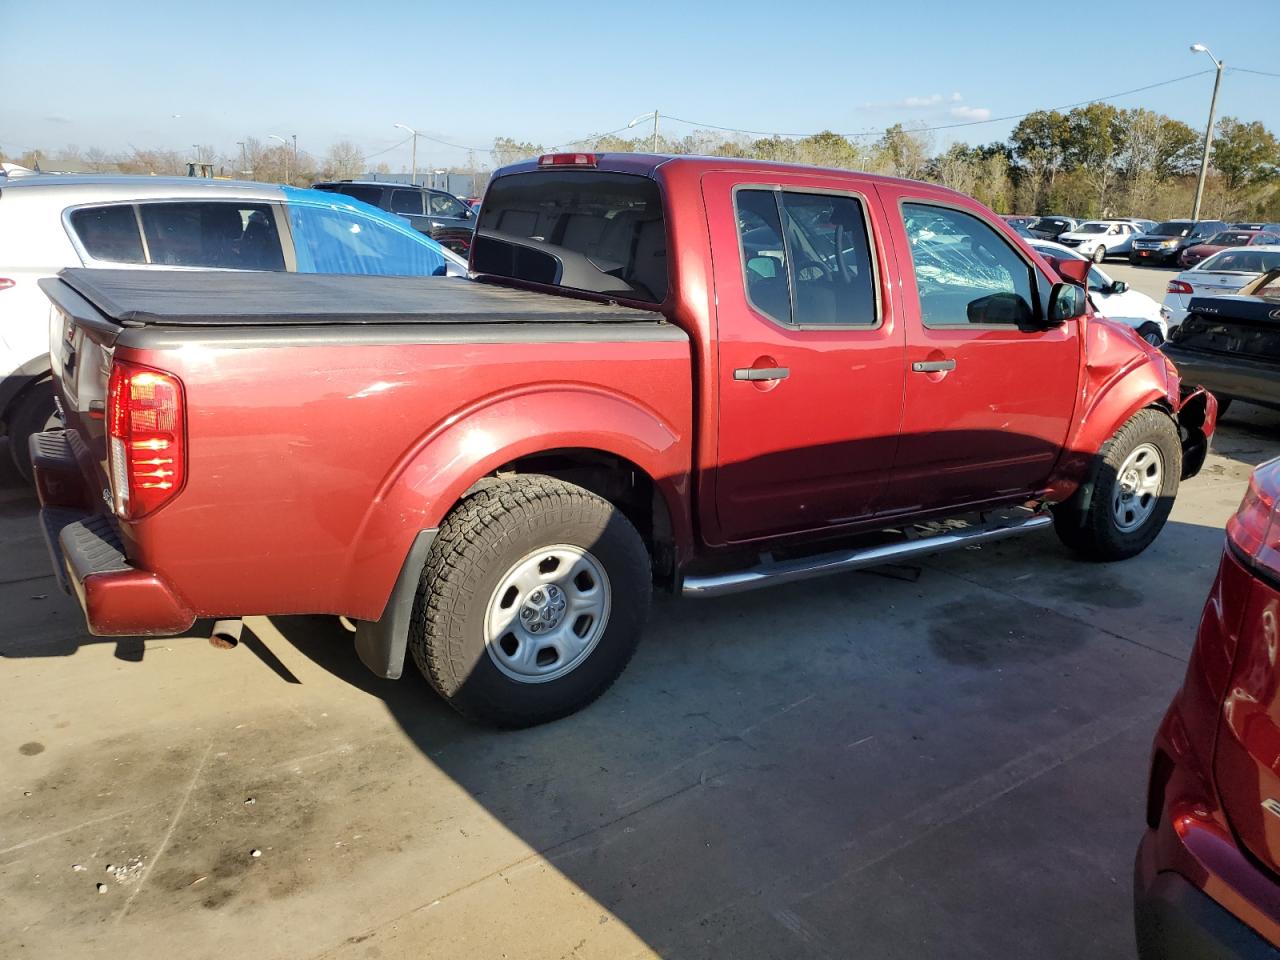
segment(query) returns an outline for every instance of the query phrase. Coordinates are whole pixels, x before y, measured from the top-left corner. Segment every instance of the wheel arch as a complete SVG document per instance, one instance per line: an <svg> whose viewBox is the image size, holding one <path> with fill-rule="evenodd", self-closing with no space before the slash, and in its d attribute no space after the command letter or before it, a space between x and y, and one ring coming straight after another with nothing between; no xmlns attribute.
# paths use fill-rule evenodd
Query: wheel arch
<svg viewBox="0 0 1280 960"><path fill-rule="evenodd" d="M11 417L21 400L35 385L52 377L52 370L48 354L32 358L20 365L0 380L0 425L6 433Z"/></svg>

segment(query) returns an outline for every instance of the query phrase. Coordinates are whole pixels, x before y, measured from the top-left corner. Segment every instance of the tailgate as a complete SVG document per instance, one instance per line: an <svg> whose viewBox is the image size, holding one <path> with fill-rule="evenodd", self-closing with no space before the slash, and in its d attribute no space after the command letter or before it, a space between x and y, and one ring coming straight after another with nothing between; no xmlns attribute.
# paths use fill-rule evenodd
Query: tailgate
<svg viewBox="0 0 1280 960"><path fill-rule="evenodd" d="M1205 311L1204 303L1222 302L1191 300L1188 318L1170 336L1170 344L1178 348L1272 363L1280 364L1280 320L1269 316L1272 312L1280 314L1280 304L1272 304L1265 310L1239 311L1209 313Z"/></svg>

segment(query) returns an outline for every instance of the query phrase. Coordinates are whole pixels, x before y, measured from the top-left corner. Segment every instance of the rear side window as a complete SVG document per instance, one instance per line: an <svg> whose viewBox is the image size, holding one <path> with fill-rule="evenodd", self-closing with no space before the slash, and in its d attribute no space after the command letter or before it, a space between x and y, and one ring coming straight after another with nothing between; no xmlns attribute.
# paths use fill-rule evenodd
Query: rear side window
<svg viewBox="0 0 1280 960"><path fill-rule="evenodd" d="M285 266L281 244L270 203L252 203L197 201L182 202L144 203L139 208L151 263L157 265L252 270L284 270Z"/></svg>
<svg viewBox="0 0 1280 960"><path fill-rule="evenodd" d="M875 289L866 224L861 202L855 197L752 188L736 191L735 203L747 293L754 308L780 323L799 326L872 326L877 322Z"/></svg>
<svg viewBox="0 0 1280 960"><path fill-rule="evenodd" d="M424 210L423 205L423 192L416 190L396 189L391 192L390 205L390 211L398 214L422 216Z"/></svg>
<svg viewBox="0 0 1280 960"><path fill-rule="evenodd" d="M348 209L290 202L289 215L294 241L298 272L307 273L418 276L444 275L447 261L435 242L408 227L380 221Z"/></svg>
<svg viewBox="0 0 1280 960"><path fill-rule="evenodd" d="M138 225L133 206L128 204L79 209L70 214L71 226L88 256L96 260L124 263L144 263L145 259Z"/></svg>
<svg viewBox="0 0 1280 960"><path fill-rule="evenodd" d="M654 303L665 300L668 285L665 219L658 185L648 177L594 171L542 170L496 178L488 187L472 251L473 269L481 273Z"/></svg>
<svg viewBox="0 0 1280 960"><path fill-rule="evenodd" d="M331 186L323 189L331 190L377 207L381 207L383 191L381 187L344 184L343 185Z"/></svg>
<svg viewBox="0 0 1280 960"><path fill-rule="evenodd" d="M934 328L967 325L1022 325L1034 319L1033 273L1029 264L989 225L976 216L954 209L918 203L903 203L902 212L911 252L924 327Z"/></svg>

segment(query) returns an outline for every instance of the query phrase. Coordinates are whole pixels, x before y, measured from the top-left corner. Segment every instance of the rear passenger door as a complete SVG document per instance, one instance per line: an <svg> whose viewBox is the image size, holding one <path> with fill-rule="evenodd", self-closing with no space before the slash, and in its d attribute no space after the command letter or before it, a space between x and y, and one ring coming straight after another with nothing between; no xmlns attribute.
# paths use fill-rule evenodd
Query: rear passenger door
<svg viewBox="0 0 1280 960"><path fill-rule="evenodd" d="M424 203L424 191L416 188L397 188L390 191L388 206L388 211L405 218L414 229L424 234L431 235L431 230Z"/></svg>
<svg viewBox="0 0 1280 960"><path fill-rule="evenodd" d="M902 410L904 341L894 308L896 277L882 244L882 213L873 189L851 178L776 174L759 181L743 181L741 174L708 174L702 183L711 234L718 333L718 451L713 494L721 541L737 542L791 532L833 529L867 519L876 510L893 462Z"/></svg>
<svg viewBox="0 0 1280 960"><path fill-rule="evenodd" d="M908 273L904 280L903 312L906 319L906 383L903 425L887 507L904 513L1005 499L1037 491L1046 482L1066 440L1075 407L1080 375L1079 320L1045 328L1039 320L1047 306L1050 282L1023 250L978 209L955 204L951 197L915 193L911 187L881 186L885 207L894 209L893 234Z"/></svg>

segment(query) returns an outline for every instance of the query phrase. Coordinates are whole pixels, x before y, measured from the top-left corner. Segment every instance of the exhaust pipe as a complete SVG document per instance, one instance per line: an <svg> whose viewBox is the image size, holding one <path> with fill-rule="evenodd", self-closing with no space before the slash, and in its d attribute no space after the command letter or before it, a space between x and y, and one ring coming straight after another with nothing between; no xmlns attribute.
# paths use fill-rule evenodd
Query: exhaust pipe
<svg viewBox="0 0 1280 960"><path fill-rule="evenodd" d="M243 620L239 618L216 621L213 625L209 641L212 646L218 649L233 649L239 644L243 628Z"/></svg>

